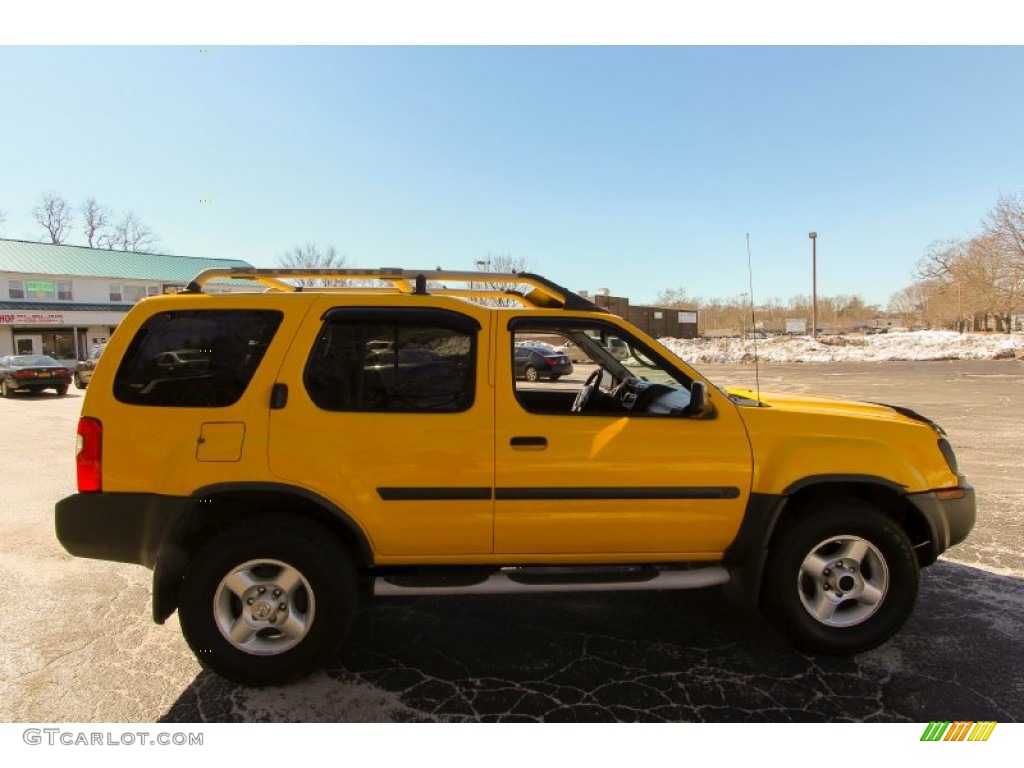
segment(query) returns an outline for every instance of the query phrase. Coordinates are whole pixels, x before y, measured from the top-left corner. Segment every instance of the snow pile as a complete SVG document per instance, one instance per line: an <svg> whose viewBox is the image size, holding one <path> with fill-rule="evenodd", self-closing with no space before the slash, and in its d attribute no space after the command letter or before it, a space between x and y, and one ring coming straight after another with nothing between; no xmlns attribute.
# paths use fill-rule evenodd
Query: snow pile
<svg viewBox="0 0 1024 768"><path fill-rule="evenodd" d="M868 335L821 336L816 340L808 336L779 336L756 341L756 354L761 361L782 363L811 362L929 361L963 359L996 359L1024 357L1024 336L999 334L960 334L950 331L918 331ZM687 339L662 338L660 342L682 359L694 364L707 363L733 363L754 362L755 340L730 338L717 339L711 338Z"/></svg>

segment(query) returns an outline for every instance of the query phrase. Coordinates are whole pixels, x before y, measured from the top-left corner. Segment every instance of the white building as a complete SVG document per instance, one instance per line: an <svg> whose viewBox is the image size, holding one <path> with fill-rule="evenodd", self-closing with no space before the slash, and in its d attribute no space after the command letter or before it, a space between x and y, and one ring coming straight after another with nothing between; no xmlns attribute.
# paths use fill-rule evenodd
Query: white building
<svg viewBox="0 0 1024 768"><path fill-rule="evenodd" d="M111 333L134 303L146 297L179 290L198 274L208 268L252 267L247 262L233 259L216 259L128 252L0 239L0 356L15 354L46 354L73 368L76 361L85 358L93 347L106 343ZM252 287L225 285L222 290L252 290Z"/></svg>

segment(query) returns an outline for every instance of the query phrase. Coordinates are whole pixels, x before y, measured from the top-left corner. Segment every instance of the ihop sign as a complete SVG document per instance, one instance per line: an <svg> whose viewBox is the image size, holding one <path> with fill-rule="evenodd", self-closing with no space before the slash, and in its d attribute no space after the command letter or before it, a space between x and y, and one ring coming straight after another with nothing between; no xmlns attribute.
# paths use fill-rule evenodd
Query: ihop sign
<svg viewBox="0 0 1024 768"><path fill-rule="evenodd" d="M63 325L66 319L62 313L39 313L17 312L0 312L0 325Z"/></svg>

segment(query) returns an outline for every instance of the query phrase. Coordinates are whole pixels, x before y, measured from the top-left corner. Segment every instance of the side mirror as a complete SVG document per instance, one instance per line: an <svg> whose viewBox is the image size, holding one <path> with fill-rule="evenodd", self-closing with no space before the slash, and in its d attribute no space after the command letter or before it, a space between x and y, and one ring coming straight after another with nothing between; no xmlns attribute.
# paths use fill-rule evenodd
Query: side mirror
<svg viewBox="0 0 1024 768"><path fill-rule="evenodd" d="M690 406L694 411L699 412L703 410L705 406L707 398L706 385L700 381L694 381L691 386L691 401Z"/></svg>
<svg viewBox="0 0 1024 768"><path fill-rule="evenodd" d="M691 383L690 394L690 402L683 411L683 415L694 417L700 417L705 415L709 405L706 383L699 381L695 381Z"/></svg>

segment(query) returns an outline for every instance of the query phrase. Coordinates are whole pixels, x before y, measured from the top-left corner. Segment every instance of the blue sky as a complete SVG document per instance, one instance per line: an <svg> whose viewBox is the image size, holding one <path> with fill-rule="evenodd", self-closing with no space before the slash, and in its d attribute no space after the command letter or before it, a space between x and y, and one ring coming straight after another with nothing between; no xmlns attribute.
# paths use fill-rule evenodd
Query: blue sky
<svg viewBox="0 0 1024 768"><path fill-rule="evenodd" d="M116 210L132 209L159 234L164 253L241 258L270 267L287 248L307 242L336 245L352 265L466 268L489 253L524 257L532 269L574 289L608 289L637 303L653 301L662 288L685 287L691 296L730 298L748 291L746 239L750 233L757 301L811 293L809 230L818 231L818 295L854 294L884 306L891 294L911 283L914 264L933 239L972 236L1000 194L1024 192L1023 104L1015 84L1024 68L1024 47L253 47L0 47L0 209L7 214L0 236L36 240L45 234L30 218L40 193L52 189L76 205L90 195ZM77 227L68 242L85 242Z"/></svg>

